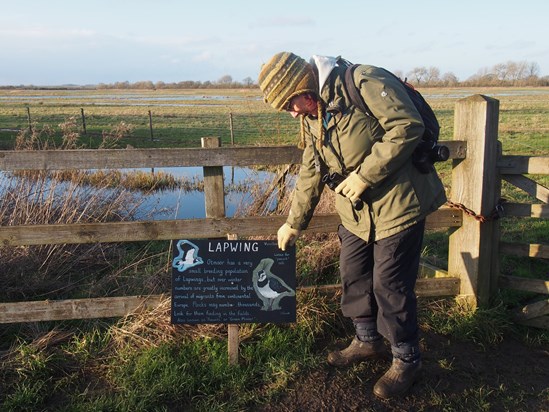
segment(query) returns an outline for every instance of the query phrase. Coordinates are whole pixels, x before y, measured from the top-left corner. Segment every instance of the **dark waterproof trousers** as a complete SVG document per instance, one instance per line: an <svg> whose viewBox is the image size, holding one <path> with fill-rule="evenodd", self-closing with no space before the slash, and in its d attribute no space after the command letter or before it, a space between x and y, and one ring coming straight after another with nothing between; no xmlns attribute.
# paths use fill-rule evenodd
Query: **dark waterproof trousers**
<svg viewBox="0 0 549 412"><path fill-rule="evenodd" d="M417 303L414 289L417 277L425 224L424 220L411 227L390 237L369 243L353 234L340 225L338 234L341 241L340 268L342 288L341 308L344 316L354 319L359 318L363 321L377 325L377 330L395 347L403 343L416 346L418 338Z"/></svg>

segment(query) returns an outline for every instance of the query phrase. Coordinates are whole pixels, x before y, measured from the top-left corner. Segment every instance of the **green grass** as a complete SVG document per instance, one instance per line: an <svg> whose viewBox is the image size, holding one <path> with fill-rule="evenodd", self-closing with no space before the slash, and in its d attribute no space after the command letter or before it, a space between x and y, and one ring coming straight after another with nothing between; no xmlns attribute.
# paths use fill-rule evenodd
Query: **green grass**
<svg viewBox="0 0 549 412"><path fill-rule="evenodd" d="M150 102L151 106L132 106L135 102L127 99L128 91L80 91L71 93L77 96L84 95L82 99L60 99L55 92L47 91L34 93L45 98L37 99L6 101L0 108L0 129L21 129L28 128L27 108L31 114L31 123L39 127L47 123L58 130L58 125L70 119L77 123L81 134L80 142L84 147L95 148L101 143L103 133L110 130L117 124L124 122L132 127L132 133L121 142L122 148L129 144L135 147L199 147L201 137L217 136L221 138L224 145L231 143L230 118L232 114L233 136L237 144L282 143L293 142L299 132L299 124L295 122L285 113L278 113L273 111L259 99L259 92L255 90L225 90L217 91L216 95L228 96L224 99L212 100L202 91L162 91L137 93L141 95L163 98L170 97L176 100L159 100ZM0 131L0 148L8 149L14 147L16 132ZM153 133L151 138L149 119L149 109L152 114ZM80 109L84 109L86 128L85 135ZM0 91L0 96L14 95L5 91ZM114 99L96 97L106 95L114 96ZM186 99L190 95L199 98L192 100ZM22 95L32 96L33 92L26 92ZM70 95L71 91L63 94Z"/></svg>
<svg viewBox="0 0 549 412"><path fill-rule="evenodd" d="M40 347L34 343L20 343L11 355L9 364L3 361L0 375L1 387L0 404L3 410L24 410L29 407L39 409L51 403L56 405L56 410L73 411L133 411L170 410L175 407L199 411L237 411L249 406L267 402L283 390L300 374L318 362L314 355L315 338L321 333L318 327L312 328L307 320L294 325L265 325L256 330L251 337L241 344L240 361L238 365L228 365L227 341L198 329L196 337L188 336L159 343L149 342L138 350L132 341L116 341L108 327L92 327L74 336L64 344ZM300 303L309 305L306 298Z"/></svg>
<svg viewBox="0 0 549 412"><path fill-rule="evenodd" d="M278 399L312 373L323 372L326 348L346 339L350 331L337 310L337 299L300 291L298 295L298 323L290 325L241 325L240 365L228 365L226 331L222 325L191 327L169 325L169 310L117 320L57 322L0 325L0 410L125 411L217 410L230 411L253 410ZM125 105L121 92L114 107L111 100L99 98L93 100L45 99L2 104L0 108L0 128L27 128L26 105L30 106L34 129L44 131L36 140L42 144L53 138L50 148L71 145L78 147L99 147L108 134L114 147L198 147L202 136L221 136L225 145L230 144L229 113L233 114L236 144L295 144L299 123L286 114L274 113L249 90L228 92L230 97L221 101L199 100L195 107L133 107ZM10 251L10 274L2 274L2 301L88 297L169 292L169 242L136 242L129 244L96 245L95 249L23 247ZM506 290L493 297L493 306L473 312L450 300L420 301L420 323L424 332L439 335L438 345L470 345L475 352L489 353L510 338L539 349L549 346L549 332L519 326L510 321L511 311L539 297L533 294ZM470 368L465 352L462 359L443 355L435 361L441 380L429 379L421 389L421 399L372 406L372 410L430 410L457 411L524 410L525 402L549 403L549 392L524 387L517 376L506 382L494 382ZM471 90L471 93L502 93L499 136L505 154L549 155L549 102L546 95L506 96L503 89ZM298 244L299 282L301 286L337 282L337 236L304 238ZM502 241L547 244L548 220L504 217L501 221ZM548 260L502 256L501 272L509 275L540 278L549 273ZM443 95L431 100L442 126L442 139L451 139L453 131L454 90L427 89L424 96ZM424 259L446 269L449 230L428 231L424 245ZM361 381L366 388L387 366L373 362L329 375L330 379L344 379L347 387ZM64 212L51 209L51 222L26 203L13 203L13 211L30 210L29 221L18 215L16 224L52 223ZM508 201L531 203L534 199L504 182L503 195ZM71 197L70 210L87 210L96 200L84 194ZM17 132L0 131L0 148L11 149L16 144ZM448 189L450 184L450 162L436 165ZM85 108L88 135L80 132L80 106ZM153 110L154 140L149 139L148 109ZM465 385L446 392L443 386L456 378ZM76 140L63 141L62 131L76 133ZM25 199L31 199L32 187L19 188ZM1 202L0 217L5 217L1 209L11 207L7 202ZM534 178L547 186L547 175ZM121 212L108 209L108 220ZM173 92L148 92L167 96ZM64 265L77 258L78 265ZM81 196L81 204L71 203Z"/></svg>

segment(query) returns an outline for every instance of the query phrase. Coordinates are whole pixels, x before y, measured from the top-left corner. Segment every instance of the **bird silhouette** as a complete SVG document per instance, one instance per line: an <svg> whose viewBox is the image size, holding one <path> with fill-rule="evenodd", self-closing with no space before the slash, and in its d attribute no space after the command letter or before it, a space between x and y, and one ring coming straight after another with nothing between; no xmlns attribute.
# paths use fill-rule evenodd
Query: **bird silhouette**
<svg viewBox="0 0 549 412"><path fill-rule="evenodd" d="M187 240L181 240L177 242L177 248L179 252L178 256L174 258L172 263L172 267L176 269L180 272L183 272L188 269L195 266L199 265L203 263L203 259L198 256L199 248L193 243Z"/></svg>
<svg viewBox="0 0 549 412"><path fill-rule="evenodd" d="M284 297L295 296L295 291L285 283L282 279L271 272L271 268L274 263L274 260L269 258L264 258L259 263L252 273L252 281L254 289L257 295L263 303L262 310L269 311L280 310L280 300L284 298Z"/></svg>

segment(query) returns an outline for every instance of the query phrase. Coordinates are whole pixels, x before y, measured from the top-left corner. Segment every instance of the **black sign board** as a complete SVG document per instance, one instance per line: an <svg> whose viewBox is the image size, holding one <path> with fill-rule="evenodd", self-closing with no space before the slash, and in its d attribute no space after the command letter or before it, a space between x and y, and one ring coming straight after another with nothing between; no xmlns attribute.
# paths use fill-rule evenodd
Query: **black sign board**
<svg viewBox="0 0 549 412"><path fill-rule="evenodd" d="M174 254L172 262L172 301L171 322L177 324L230 323L281 323L296 322L296 278L295 246L281 252L275 241L194 239L173 241Z"/></svg>

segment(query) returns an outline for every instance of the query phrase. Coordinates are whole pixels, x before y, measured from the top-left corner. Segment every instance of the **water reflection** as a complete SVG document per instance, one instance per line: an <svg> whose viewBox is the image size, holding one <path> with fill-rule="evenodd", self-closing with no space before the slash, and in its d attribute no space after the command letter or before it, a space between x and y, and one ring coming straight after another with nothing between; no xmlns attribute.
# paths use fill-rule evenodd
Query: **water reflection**
<svg viewBox="0 0 549 412"><path fill-rule="evenodd" d="M204 192L196 190L187 191L181 189L167 190L143 196L143 202L138 212L140 220L155 220L205 218L205 207ZM253 192L258 191L260 187L264 190L274 178L274 173L246 168L224 167L225 205L225 215L230 218L242 210L253 201ZM170 174L177 178L183 178L199 180L203 180L203 169L199 167L181 167L177 168L160 168L155 170Z"/></svg>
<svg viewBox="0 0 549 412"><path fill-rule="evenodd" d="M165 190L144 194L137 191L134 194L139 204L134 217L138 220L159 220L205 218L205 207L204 192L197 190L186 190L182 188L177 188L172 190ZM267 189L275 177L275 172L261 171L249 168L239 168L227 166L223 168L225 193L225 216L231 217L244 211L254 200L254 195ZM140 169L124 169L120 172L127 173L137 170L145 172L170 174L176 178L197 181L203 181L203 167L174 167L172 168ZM0 172L0 194L18 179L4 172ZM63 191L69 183L58 183L54 185L56 191Z"/></svg>

